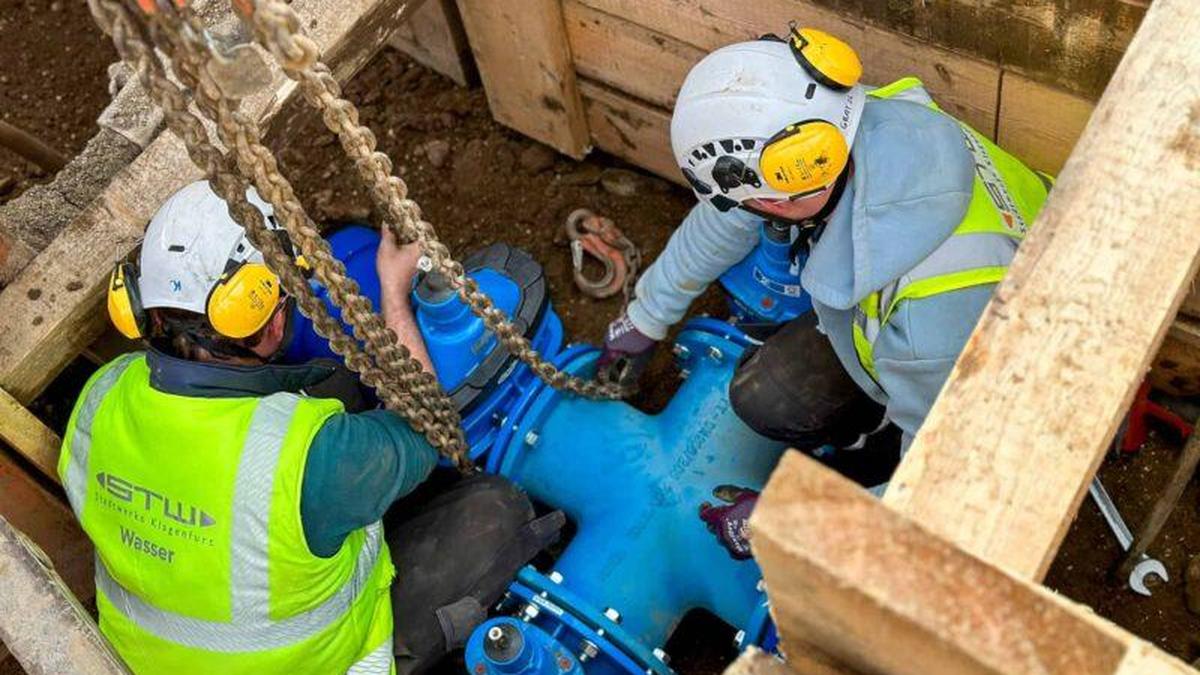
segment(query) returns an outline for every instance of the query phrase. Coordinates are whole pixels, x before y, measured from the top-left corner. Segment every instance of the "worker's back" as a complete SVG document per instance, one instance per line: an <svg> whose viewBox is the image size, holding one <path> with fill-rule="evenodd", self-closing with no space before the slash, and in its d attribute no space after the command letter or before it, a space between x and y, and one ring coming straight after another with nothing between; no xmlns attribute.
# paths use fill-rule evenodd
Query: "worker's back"
<svg viewBox="0 0 1200 675"><path fill-rule="evenodd" d="M392 614L387 592L394 573L378 523L352 533L333 556L324 559L309 552L300 515L301 485L310 442L326 419L343 410L340 402L280 392L269 396L192 397L165 393L151 386L151 370L144 355L133 353L108 364L86 385L69 424L58 469L72 505L97 550L97 600L102 630L134 671L184 673L291 672L334 673L357 665L364 672L388 672L392 664Z"/></svg>

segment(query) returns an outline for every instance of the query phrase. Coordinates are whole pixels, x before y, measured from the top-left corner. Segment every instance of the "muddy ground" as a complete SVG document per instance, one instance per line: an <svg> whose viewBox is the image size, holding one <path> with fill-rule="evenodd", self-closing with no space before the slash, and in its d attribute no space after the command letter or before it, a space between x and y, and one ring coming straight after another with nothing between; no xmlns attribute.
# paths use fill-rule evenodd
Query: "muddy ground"
<svg viewBox="0 0 1200 675"><path fill-rule="evenodd" d="M613 218L651 261L693 201L689 193L658 178L635 173L632 194L615 194L603 185L605 177L630 178L621 162L597 153L583 163L571 161L492 122L482 90L464 90L389 50L376 57L347 89L395 163L440 236L461 256L481 245L502 240L529 250L545 267L554 301L570 339L597 342L607 321L620 310L620 299L598 302L582 296L571 283L569 253L561 232L562 221L573 208L586 207ZM114 54L91 24L82 2L7 2L0 6L0 116L36 134L68 154L76 153L95 130L94 119L107 101L105 68ZM1173 580L1146 599L1110 581L1108 571L1118 558L1118 547L1092 504L1085 501L1046 580L1048 585L1189 662L1200 655L1200 618L1187 612L1183 597L1183 569L1189 557L1200 552L1200 487L1192 483L1152 553L1164 561ZM327 220L371 220L369 204L335 142L311 119L278 144L286 169L314 215ZM1146 515L1178 452L1178 439L1156 436L1144 451L1106 461L1101 475L1131 524ZM688 673L717 673L732 655L732 632L710 617L693 612L667 649L677 670ZM61 432L76 390L91 367L81 360L33 406L40 415ZM50 178L0 149L0 204L32 185ZM645 380L649 389L635 402L649 411L660 407L677 381L664 349ZM722 299L712 291L695 308L700 312L721 313ZM0 672L18 672L10 658ZM1050 457L1054 448L1030 449Z"/></svg>

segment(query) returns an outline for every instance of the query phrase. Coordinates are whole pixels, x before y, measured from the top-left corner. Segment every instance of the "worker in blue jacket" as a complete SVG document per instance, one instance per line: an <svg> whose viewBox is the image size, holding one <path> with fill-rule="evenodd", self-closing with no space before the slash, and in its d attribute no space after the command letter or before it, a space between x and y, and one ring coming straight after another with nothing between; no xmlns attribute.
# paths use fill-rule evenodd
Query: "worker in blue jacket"
<svg viewBox="0 0 1200 675"><path fill-rule="evenodd" d="M244 232L206 182L185 186L162 206L148 226L138 264L120 264L109 283L109 315L125 335L142 340L146 351L124 355L103 367L86 385L69 423L59 468L71 505L97 550L97 594L101 629L134 672L213 673L303 672L418 673L466 639L523 564L558 534L562 513L536 519L528 499L500 476L428 482L438 457L426 439L390 410L367 409L356 377L332 361L282 365L292 304ZM401 246L386 228L377 259L385 323L428 371L433 370L408 302L419 254L415 245ZM271 230L287 241L267 205L252 190L248 196Z"/></svg>
<svg viewBox="0 0 1200 675"><path fill-rule="evenodd" d="M921 425L986 304L1047 195L1050 179L1028 168L973 129L938 109L915 77L869 91L859 81L863 69L851 46L819 30L794 28L786 40L771 36L718 49L693 66L680 90L671 123L671 141L676 160L699 199L658 258L638 280L634 301L608 328L601 368L610 377L635 377L651 351L704 288L755 249L764 218L792 226L797 247L810 251L800 280L816 311L787 323L739 365L729 391L734 410L754 430L810 452L869 487L883 484ZM702 516L736 556L749 555L742 532L756 495L742 491L733 504L702 509Z"/></svg>

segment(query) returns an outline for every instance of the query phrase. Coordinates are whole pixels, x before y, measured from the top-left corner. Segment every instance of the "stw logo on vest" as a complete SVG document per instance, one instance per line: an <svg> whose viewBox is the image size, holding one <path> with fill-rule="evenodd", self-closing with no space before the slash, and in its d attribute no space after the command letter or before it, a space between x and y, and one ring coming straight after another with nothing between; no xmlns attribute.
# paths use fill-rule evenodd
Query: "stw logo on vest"
<svg viewBox="0 0 1200 675"><path fill-rule="evenodd" d="M162 515L182 525L189 526L208 527L217 523L214 518L196 506L186 505L181 501L155 491L109 473L100 472L96 476L97 480L110 496L133 506L140 506L147 512L156 511L160 502Z"/></svg>

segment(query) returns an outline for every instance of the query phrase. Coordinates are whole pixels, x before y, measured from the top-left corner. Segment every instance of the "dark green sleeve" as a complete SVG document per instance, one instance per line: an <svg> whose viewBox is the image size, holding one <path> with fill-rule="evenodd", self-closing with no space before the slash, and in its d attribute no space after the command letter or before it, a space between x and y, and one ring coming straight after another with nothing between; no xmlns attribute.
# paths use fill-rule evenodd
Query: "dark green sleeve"
<svg viewBox="0 0 1200 675"><path fill-rule="evenodd" d="M436 452L424 437L412 430L406 421L390 411L374 410L356 414L339 414L329 418L316 435L310 447L301 493L301 519L311 553L326 558L335 554L348 534L378 520L396 499L410 492L429 475L437 462Z"/></svg>

